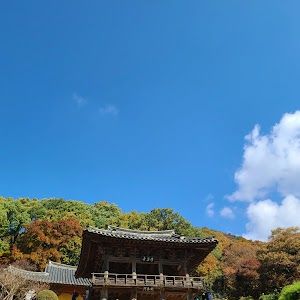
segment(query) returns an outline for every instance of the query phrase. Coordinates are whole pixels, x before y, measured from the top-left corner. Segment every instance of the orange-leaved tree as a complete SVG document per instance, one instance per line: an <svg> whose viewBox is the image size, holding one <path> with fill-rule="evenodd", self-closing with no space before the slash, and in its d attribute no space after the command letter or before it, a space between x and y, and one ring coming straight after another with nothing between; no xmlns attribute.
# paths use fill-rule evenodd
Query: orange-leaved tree
<svg viewBox="0 0 300 300"><path fill-rule="evenodd" d="M277 289L281 289L282 287L300 279L300 229L296 227L291 227L289 228L278 228L273 230L268 242L261 245L261 246L257 252L257 256L261 263L261 280L263 285L268 289L263 292L271 292Z"/></svg>
<svg viewBox="0 0 300 300"><path fill-rule="evenodd" d="M224 249L222 257L223 280L223 289L228 296L233 298L243 296L251 296L257 298L260 293L260 289L259 272L260 263L256 257L256 246L255 244L245 240L238 241L233 241L227 246Z"/></svg>
<svg viewBox="0 0 300 300"><path fill-rule="evenodd" d="M49 260L51 260L68 264L76 265L78 262L81 246L81 238L83 229L80 225L78 220L74 219L68 219L66 220L60 220L53 222L45 220L36 220L25 226L25 230L21 235L18 241L17 246L12 253L15 259L25 258L29 259L32 263L36 264L40 270L45 267Z"/></svg>

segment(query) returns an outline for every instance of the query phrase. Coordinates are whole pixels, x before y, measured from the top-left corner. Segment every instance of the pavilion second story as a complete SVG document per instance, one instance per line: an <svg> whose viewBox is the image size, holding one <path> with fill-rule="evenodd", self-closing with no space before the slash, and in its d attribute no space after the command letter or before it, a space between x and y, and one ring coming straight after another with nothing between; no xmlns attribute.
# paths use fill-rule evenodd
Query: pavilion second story
<svg viewBox="0 0 300 300"><path fill-rule="evenodd" d="M161 231L143 231L124 229L110 226L106 229L89 228L83 232L82 248L79 265L76 273L76 277L80 277L91 278L94 286L145 286L148 288L165 286L181 288L189 288L199 286L203 284L202 280L198 277L192 277L191 275L195 269L214 248L218 242L215 238L194 238L177 235L173 230Z"/></svg>

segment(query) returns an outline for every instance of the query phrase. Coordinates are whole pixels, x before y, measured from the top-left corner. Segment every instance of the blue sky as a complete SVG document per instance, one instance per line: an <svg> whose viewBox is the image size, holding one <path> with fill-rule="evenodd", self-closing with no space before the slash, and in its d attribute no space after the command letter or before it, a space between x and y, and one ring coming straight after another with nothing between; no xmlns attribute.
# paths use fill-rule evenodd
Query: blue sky
<svg viewBox="0 0 300 300"><path fill-rule="evenodd" d="M92 203L104 200L115 203L125 212L134 210L147 212L156 207L171 207L197 226L206 227L255 239L266 239L271 230L279 226L300 226L298 216L291 217L300 207L300 152L299 148L300 116L299 110L300 92L300 36L299 1L183 1L5 1L0 4L0 142L0 192L1 196L40 198L59 197Z"/></svg>

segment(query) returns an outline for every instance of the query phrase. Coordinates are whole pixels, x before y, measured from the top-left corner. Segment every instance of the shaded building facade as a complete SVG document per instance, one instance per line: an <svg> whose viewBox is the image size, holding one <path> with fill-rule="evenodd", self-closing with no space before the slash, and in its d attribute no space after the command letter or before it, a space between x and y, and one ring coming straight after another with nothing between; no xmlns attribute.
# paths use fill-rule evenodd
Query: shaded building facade
<svg viewBox="0 0 300 300"><path fill-rule="evenodd" d="M108 229L89 228L84 231L79 265L75 273L75 278L89 278L92 284L89 295L90 300L141 300L155 299L160 300L180 300L185 299L190 300L205 291L204 278L193 276L196 268L216 246L218 242L215 238L194 238L177 235L173 230L159 231L146 231L132 230L109 226Z"/></svg>

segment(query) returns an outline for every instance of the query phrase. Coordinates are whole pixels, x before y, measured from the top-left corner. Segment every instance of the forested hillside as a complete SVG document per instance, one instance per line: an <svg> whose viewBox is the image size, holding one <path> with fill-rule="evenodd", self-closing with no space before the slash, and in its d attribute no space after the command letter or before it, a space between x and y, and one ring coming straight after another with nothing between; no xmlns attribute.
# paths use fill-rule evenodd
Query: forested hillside
<svg viewBox="0 0 300 300"><path fill-rule="evenodd" d="M125 214L116 205L105 202L98 202L92 205L81 202L54 198L41 200L25 198L16 199L0 197L0 265L6 265L18 262L37 270L43 270L49 260L74 265L78 264L81 246L81 237L83 229L88 226L105 228L108 224L131 229L148 230L158 230L175 229L175 233L191 236L201 237L214 236L219 240L219 244L214 250L197 269L195 275L205 276L208 287L216 292L229 297L236 298L243 296L251 296L256 298L263 293L271 293L276 290L280 290L284 286L300 279L300 234L298 228L274 229L268 243L249 241L241 237L226 234L206 228L197 228L176 212L169 208L160 209L156 208L147 213L138 213L134 211Z"/></svg>

